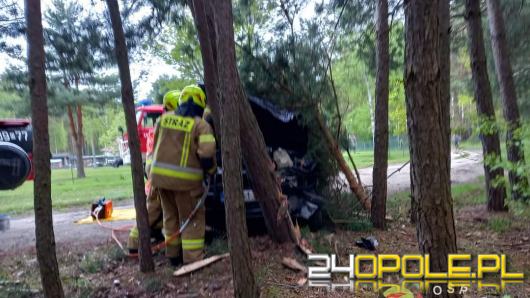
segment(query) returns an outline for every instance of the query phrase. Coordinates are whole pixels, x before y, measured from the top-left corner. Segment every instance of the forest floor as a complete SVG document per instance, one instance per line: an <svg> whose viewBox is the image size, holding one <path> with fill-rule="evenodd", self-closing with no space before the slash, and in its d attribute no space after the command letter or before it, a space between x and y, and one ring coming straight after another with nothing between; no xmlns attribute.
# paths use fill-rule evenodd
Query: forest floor
<svg viewBox="0 0 530 298"><path fill-rule="evenodd" d="M109 233L99 231L89 237L67 225L58 225L57 221L69 222L68 218L61 219L58 213L54 218L56 222L57 254L64 286L68 297L233 297L233 288L229 258L186 276L177 278L172 276L172 270L163 256L155 256L156 274L139 274L137 261L128 259L110 239ZM474 177L476 182L454 185L453 191L459 252L475 255L481 253L507 254L511 271L524 272L526 278L523 284L509 285L505 288L512 297L526 297L530 290L529 276L530 272L530 243L528 238L530 234L530 207L511 203L509 212L490 215L484 208L483 182ZM338 227L333 231L323 230L312 234L307 228L302 228L302 235L318 253L335 253L340 256L340 265L347 261L347 254L370 254L371 252L355 246L355 240L360 237L373 236L380 242L377 253L392 253L397 254L418 253L415 227L408 222L409 201L407 192L398 192L391 195L388 202L389 226L386 231L370 230L351 231L346 227ZM251 237L251 247L254 264L254 274L259 283L263 297L341 297L345 295L345 290L330 291L324 288L309 287L307 282L300 286L307 274L286 269L281 262L283 257L291 257L306 265L312 265L293 245L281 245L273 243L267 236ZM20 241L13 235L7 239L5 233L0 234L0 291L0 297L22 297L41 296L37 261L35 257L33 231L26 230L30 237L19 234ZM225 237L220 236L208 244L207 252L210 256L228 251ZM358 297L378 297L371 291L360 288L346 294ZM483 297L493 293L489 291L480 295L467 293L466 297ZM119 237L124 241L128 233L122 233ZM94 225L80 225L89 227L100 228ZM81 218L87 211L78 213ZM399 282L396 280L384 280L388 282ZM13 242L19 242L14 246L9 244Z"/></svg>

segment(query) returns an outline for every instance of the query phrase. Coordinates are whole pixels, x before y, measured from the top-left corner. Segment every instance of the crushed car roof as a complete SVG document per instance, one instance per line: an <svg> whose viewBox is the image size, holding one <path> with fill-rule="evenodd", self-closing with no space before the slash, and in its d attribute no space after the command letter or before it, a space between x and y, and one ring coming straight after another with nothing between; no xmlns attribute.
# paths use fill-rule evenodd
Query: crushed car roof
<svg viewBox="0 0 530 298"><path fill-rule="evenodd" d="M293 120L295 116L295 113L286 110L279 107L275 105L270 101L265 99L259 98L255 96L248 96L248 99L255 104L271 113L274 117L281 121L285 123L287 123Z"/></svg>

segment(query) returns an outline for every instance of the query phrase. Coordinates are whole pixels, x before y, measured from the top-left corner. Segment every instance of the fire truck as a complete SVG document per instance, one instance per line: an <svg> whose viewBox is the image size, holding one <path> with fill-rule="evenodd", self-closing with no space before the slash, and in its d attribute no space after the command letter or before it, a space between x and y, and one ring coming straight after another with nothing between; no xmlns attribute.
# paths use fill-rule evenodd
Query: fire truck
<svg viewBox="0 0 530 298"><path fill-rule="evenodd" d="M163 112L163 106L159 104L152 104L148 101L143 101L136 107L136 115L137 129L139 137L142 156L143 161L145 162L146 155L153 150L154 132L156 122ZM130 156L128 144L128 136L125 132L122 139L118 141L119 145L120 156L123 160L124 164L130 164Z"/></svg>

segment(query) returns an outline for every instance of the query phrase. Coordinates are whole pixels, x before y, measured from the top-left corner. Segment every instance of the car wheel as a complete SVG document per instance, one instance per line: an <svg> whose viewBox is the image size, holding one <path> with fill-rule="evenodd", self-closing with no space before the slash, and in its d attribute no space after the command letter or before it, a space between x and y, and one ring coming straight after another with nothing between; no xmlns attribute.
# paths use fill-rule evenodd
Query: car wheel
<svg viewBox="0 0 530 298"><path fill-rule="evenodd" d="M13 189L21 185L27 178L31 169L31 163L27 154L21 147L12 143L0 142L0 190L4 190Z"/></svg>

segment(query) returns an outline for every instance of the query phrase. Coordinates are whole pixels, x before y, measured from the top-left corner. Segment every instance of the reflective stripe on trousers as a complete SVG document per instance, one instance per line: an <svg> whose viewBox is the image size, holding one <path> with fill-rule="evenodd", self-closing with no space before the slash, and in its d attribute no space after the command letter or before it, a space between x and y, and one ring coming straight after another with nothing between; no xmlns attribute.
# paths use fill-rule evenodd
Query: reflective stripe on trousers
<svg viewBox="0 0 530 298"><path fill-rule="evenodd" d="M204 238L202 239L182 239L182 249L185 250L194 250L203 249L204 247Z"/></svg>

